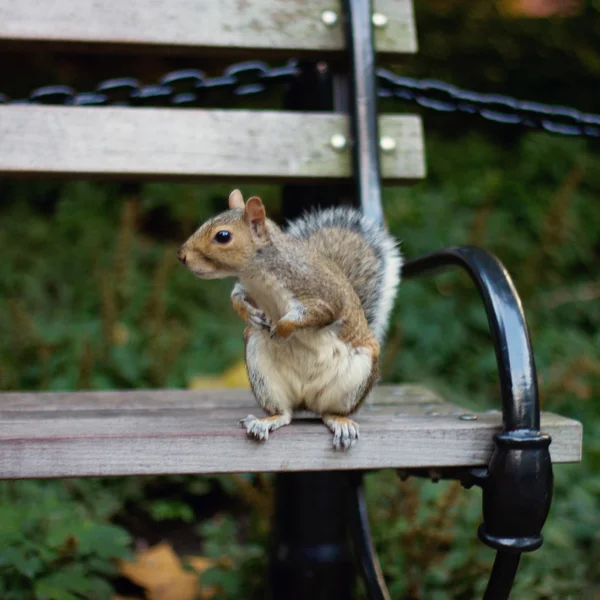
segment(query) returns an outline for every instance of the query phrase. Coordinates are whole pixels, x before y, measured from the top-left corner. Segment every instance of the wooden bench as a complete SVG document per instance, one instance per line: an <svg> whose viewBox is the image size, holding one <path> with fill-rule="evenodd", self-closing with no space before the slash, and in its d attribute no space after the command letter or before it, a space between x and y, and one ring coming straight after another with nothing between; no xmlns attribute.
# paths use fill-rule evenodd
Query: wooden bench
<svg viewBox="0 0 600 600"><path fill-rule="evenodd" d="M276 527L271 578L274 598L350 598L354 568L347 558L349 529L371 598L388 598L371 546L360 485L347 474L390 467L433 478L452 477L484 488L484 524L479 536L500 551L485 598L507 598L520 552L538 548L550 501L551 464L581 460L581 424L550 413L539 414L536 377L527 331L516 292L501 265L483 250L460 248L409 261L404 270L404 279L449 266L463 267L471 275L485 303L498 359L503 411L472 412L447 403L425 388L410 386L379 387L359 415L362 441L347 454L334 453L320 423L309 416L278 432L266 445L255 444L235 425L240 416L258 409L250 393L230 390L204 392L175 390L114 392L0 393L0 478L23 478L277 471ZM425 176L423 137L419 117L408 115L377 116L372 49L379 62L417 51L411 0L376 0L373 9L363 1L269 0L206 0L54 1L47 6L34 0L0 0L0 44L5 48L160 53L183 56L274 59L301 57L299 84L291 90L286 111L222 110L193 107L55 106L35 104L0 104L0 174L12 177L52 177L186 181L209 180L282 182L287 216L306 206L306 183L315 202L352 195L372 218L381 219L380 183L409 183ZM337 548L339 553L324 560L315 548ZM341 508L351 494L351 518ZM305 562L291 559L291 548L301 552ZM329 528L309 527L326 518Z"/></svg>
<svg viewBox="0 0 600 600"><path fill-rule="evenodd" d="M493 450L493 435L501 430L501 412L473 413L447 403L426 389L413 386L380 386L360 414L361 442L346 455L334 452L320 422L309 415L279 432L263 445L252 442L236 424L241 415L257 411L256 403L248 392L239 390L205 391L168 390L162 391L7 393L2 395L0 409L0 474L5 478L16 478L174 474L179 473L212 473L354 469L454 467L476 467L488 464ZM547 412L542 418L542 429L552 436L551 454L554 462L572 462L580 460L581 426L576 422Z"/></svg>

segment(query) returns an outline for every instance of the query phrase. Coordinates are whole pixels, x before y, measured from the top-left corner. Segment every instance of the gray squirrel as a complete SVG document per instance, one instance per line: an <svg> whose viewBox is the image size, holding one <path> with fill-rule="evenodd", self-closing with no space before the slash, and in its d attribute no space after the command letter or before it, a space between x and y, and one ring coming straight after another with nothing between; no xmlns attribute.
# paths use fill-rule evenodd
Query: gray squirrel
<svg viewBox="0 0 600 600"><path fill-rule="evenodd" d="M246 366L253 393L259 405L269 416L261 418L250 415L240 421L248 435L260 440L267 440L270 432L290 423L295 410L307 410L318 414L333 434L333 447L337 450L349 449L359 439L359 425L348 416L357 411L378 379L380 346L384 340L400 279L402 258L396 242L384 229L372 223L357 210L347 207L315 210L291 222L285 231L267 217L261 199L253 196L245 203L239 189L229 195L229 209L203 223L178 251L178 258L193 274L202 279L237 277L231 296L234 309L247 324L244 333Z"/></svg>

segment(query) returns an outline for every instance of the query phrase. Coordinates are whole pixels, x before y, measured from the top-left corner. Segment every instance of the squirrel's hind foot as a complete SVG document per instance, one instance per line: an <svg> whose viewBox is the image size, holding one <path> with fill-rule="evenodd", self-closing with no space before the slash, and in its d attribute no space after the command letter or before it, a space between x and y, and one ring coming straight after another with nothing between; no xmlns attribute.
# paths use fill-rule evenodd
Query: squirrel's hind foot
<svg viewBox="0 0 600 600"><path fill-rule="evenodd" d="M269 432L277 429L290 423L292 418L291 413L284 413L263 418L258 418L253 415L249 415L245 418L239 421L240 426L246 429L247 435L261 441L266 441L269 436Z"/></svg>
<svg viewBox="0 0 600 600"><path fill-rule="evenodd" d="M355 445L359 437L359 425L354 421L346 417L336 415L326 414L321 416L324 423L333 433L333 438L332 442L335 450L340 450L344 451Z"/></svg>

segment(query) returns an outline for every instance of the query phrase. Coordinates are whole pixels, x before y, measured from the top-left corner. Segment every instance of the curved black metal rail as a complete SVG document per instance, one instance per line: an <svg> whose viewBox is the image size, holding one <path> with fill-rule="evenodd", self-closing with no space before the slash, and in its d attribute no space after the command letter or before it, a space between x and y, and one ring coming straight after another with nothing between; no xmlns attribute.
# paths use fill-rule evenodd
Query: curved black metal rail
<svg viewBox="0 0 600 600"><path fill-rule="evenodd" d="M507 271L496 257L481 248L471 247L458 247L444 250L408 261L404 266L403 274L406 279L453 267L463 268L474 282L484 303L497 360L503 412L503 432L494 437L496 447L486 472L473 471L474 482L482 487L484 521L478 532L480 539L498 551L484 600L499 600L508 598L519 562L520 553L537 549L542 543L541 531L549 511L552 495L553 476L549 451L550 437L539 431L540 415L536 369L528 330L519 296Z"/></svg>
<svg viewBox="0 0 600 600"><path fill-rule="evenodd" d="M350 530L354 545L354 553L359 565L369 600L390 600L390 596L380 567L371 537L370 528L364 494L362 473L358 473L353 477L349 496L348 515L350 522Z"/></svg>
<svg viewBox="0 0 600 600"><path fill-rule="evenodd" d="M404 280L442 269L459 266L466 271L474 282L484 302L496 355L499 373L504 425L509 430L538 430L540 422L537 380L535 364L530 340L520 300L509 275L498 259L483 249L472 247L458 247L440 251L407 261L402 270Z"/></svg>

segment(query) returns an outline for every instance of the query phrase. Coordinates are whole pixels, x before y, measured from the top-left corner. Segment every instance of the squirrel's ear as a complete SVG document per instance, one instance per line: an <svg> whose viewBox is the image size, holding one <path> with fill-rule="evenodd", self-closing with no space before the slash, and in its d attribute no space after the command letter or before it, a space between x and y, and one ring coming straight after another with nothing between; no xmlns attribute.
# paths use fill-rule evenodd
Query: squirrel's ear
<svg viewBox="0 0 600 600"><path fill-rule="evenodd" d="M262 236L266 234L266 216L265 209L260 198L258 197L251 197L247 202L245 208L244 218L255 234L259 236Z"/></svg>
<svg viewBox="0 0 600 600"><path fill-rule="evenodd" d="M244 209L244 202L243 197L239 189L235 189L230 193L228 201L230 209L240 209L238 208Z"/></svg>

